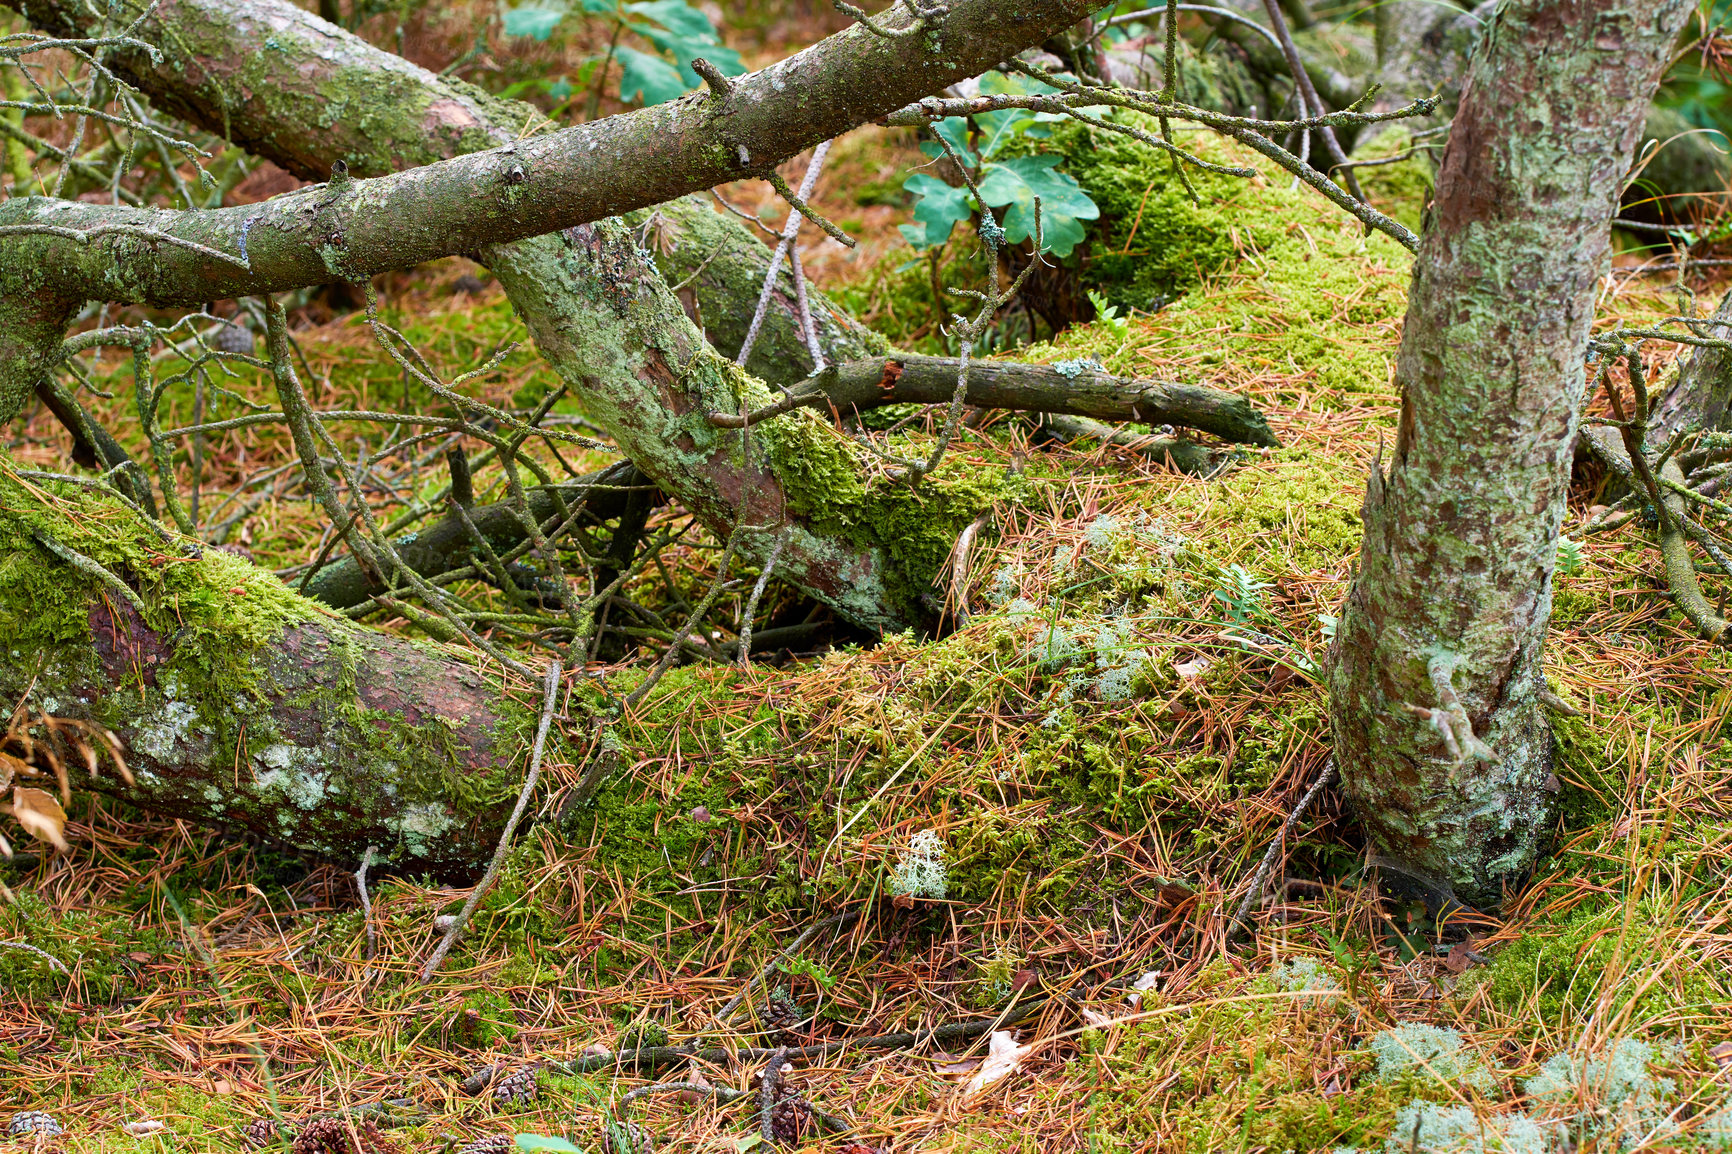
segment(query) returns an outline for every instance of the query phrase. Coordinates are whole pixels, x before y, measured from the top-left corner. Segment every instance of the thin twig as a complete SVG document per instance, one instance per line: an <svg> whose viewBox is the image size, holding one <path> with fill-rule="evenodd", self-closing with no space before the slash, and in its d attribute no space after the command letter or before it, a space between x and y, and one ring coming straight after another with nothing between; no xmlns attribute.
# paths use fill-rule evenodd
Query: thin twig
<svg viewBox="0 0 1732 1154"><path fill-rule="evenodd" d="M25 951L42 958L62 974L69 976L70 972L64 964L47 952L33 945L18 941L0 941L0 948L9 948Z"/></svg>
<svg viewBox="0 0 1732 1154"><path fill-rule="evenodd" d="M854 920L859 916L858 912L845 912L820 921L807 929L789 946L779 953L731 999L717 1014L717 1021L726 1024L730 1024L739 1006L755 987L762 983L775 968L788 958L794 955L822 930Z"/></svg>
<svg viewBox="0 0 1732 1154"><path fill-rule="evenodd" d="M782 263L792 248L801 223L801 213L790 211L767 270L753 317L741 347L735 359L737 365L745 365L757 338L769 304ZM791 203L796 200L803 204L804 198L810 195L822 168L830 143L826 140L817 146L803 176L799 196L788 195Z"/></svg>
<svg viewBox="0 0 1732 1154"><path fill-rule="evenodd" d="M750 666L749 658L754 616L789 535L785 532L779 534L770 554L766 559L743 612L738 635L738 665L742 670Z"/></svg>
<svg viewBox="0 0 1732 1154"><path fill-rule="evenodd" d="M373 920L371 903L367 883L367 873L372 861L373 854L377 851L377 846L370 844L366 847L355 875L360 898L363 916L366 941L366 961L372 961L376 954L376 932Z"/></svg>
<svg viewBox="0 0 1732 1154"><path fill-rule="evenodd" d="M788 1050L785 1046L779 1048L772 1054L761 1075L759 1096L760 1116L760 1133L764 1141L773 1147L777 1144L774 1126L774 1112L779 1093L783 1068Z"/></svg>
<svg viewBox="0 0 1732 1154"><path fill-rule="evenodd" d="M513 834L526 809L540 774L544 745L557 701L562 665L558 658L549 662L544 685L544 700L533 745L528 775L512 812L502 832L494 855L483 877L473 890L432 955L419 973L420 981L426 982L438 968L496 878L509 848Z"/></svg>
<svg viewBox="0 0 1732 1154"><path fill-rule="evenodd" d="M1335 767L1331 760L1289 815L1253 875L1247 892L1232 919L1234 932L1240 927L1249 928L1247 917L1251 907L1260 895L1270 873L1280 855L1284 843L1317 795L1335 778Z"/></svg>

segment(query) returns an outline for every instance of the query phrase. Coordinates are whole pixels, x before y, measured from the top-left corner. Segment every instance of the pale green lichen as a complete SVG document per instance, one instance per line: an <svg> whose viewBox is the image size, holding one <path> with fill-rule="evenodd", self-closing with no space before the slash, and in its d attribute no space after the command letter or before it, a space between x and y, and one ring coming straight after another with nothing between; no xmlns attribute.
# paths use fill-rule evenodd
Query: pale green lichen
<svg viewBox="0 0 1732 1154"><path fill-rule="evenodd" d="M1384 1079L1412 1076L1463 1084L1488 1093L1496 1080L1483 1061L1466 1044L1458 1031L1423 1023L1404 1023L1375 1035L1368 1044L1378 1063L1377 1078Z"/></svg>

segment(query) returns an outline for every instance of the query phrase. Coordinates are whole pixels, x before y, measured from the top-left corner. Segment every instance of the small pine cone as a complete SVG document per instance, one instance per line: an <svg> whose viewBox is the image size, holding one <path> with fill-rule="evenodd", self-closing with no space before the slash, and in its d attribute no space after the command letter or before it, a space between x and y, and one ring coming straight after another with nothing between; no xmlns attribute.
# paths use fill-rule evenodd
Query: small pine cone
<svg viewBox="0 0 1732 1154"><path fill-rule="evenodd" d="M537 1066L531 1064L496 1078L491 1088L496 1103L503 1106L522 1106L531 1103L538 1097Z"/></svg>
<svg viewBox="0 0 1732 1154"><path fill-rule="evenodd" d="M40 1135L53 1136L63 1134L63 1128L53 1116L41 1111L24 1111L14 1114L7 1125L6 1132L9 1136Z"/></svg>
<svg viewBox="0 0 1732 1154"><path fill-rule="evenodd" d="M371 1118L348 1122L340 1118L328 1117L313 1120L301 1128L293 1146L293 1154L396 1154L400 1147L381 1133L375 1121ZM360 1142L358 1149L351 1134L351 1123Z"/></svg>
<svg viewBox="0 0 1732 1154"><path fill-rule="evenodd" d="M798 1144L805 1134L816 1129L816 1122L811 1106L802 1098L794 1096L782 1100L772 1110L771 1117L772 1131L779 1142L786 1144Z"/></svg>
<svg viewBox="0 0 1732 1154"><path fill-rule="evenodd" d="M603 1122L601 1147L604 1154L645 1154L654 1149L648 1132L636 1123L608 1119Z"/></svg>
<svg viewBox="0 0 1732 1154"><path fill-rule="evenodd" d="M455 1154L509 1154L515 1147L515 1139L509 1135L493 1135L479 1139L459 1148Z"/></svg>
<svg viewBox="0 0 1732 1154"><path fill-rule="evenodd" d="M219 330L211 343L217 349L223 352L251 355L255 348L255 339L251 330L239 321L223 325Z"/></svg>
<svg viewBox="0 0 1732 1154"><path fill-rule="evenodd" d="M261 1149L279 1144L288 1133L288 1129L269 1116L255 1119L242 1129L243 1140L249 1149Z"/></svg>
<svg viewBox="0 0 1732 1154"><path fill-rule="evenodd" d="M800 1039L795 1028L808 1017L807 1013L790 998L784 991L778 990L771 995L760 1017L761 1028L780 1044L792 1044Z"/></svg>

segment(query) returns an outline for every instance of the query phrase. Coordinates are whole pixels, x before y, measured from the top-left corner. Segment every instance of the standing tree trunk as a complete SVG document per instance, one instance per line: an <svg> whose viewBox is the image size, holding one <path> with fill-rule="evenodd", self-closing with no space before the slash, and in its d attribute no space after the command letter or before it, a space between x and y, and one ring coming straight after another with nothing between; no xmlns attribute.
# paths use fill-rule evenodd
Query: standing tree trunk
<svg viewBox="0 0 1732 1154"><path fill-rule="evenodd" d="M1508 0L1486 26L1456 114L1414 273L1397 370L1404 402L1388 477L1379 461L1368 482L1361 563L1340 622L1330 676L1336 758L1343 785L1378 853L1431 892L1486 905L1532 866L1548 823L1553 743L1543 704L1542 650L1550 612L1552 575L1583 388L1585 348L1622 178L1675 37L1692 8L1685 0Z"/></svg>

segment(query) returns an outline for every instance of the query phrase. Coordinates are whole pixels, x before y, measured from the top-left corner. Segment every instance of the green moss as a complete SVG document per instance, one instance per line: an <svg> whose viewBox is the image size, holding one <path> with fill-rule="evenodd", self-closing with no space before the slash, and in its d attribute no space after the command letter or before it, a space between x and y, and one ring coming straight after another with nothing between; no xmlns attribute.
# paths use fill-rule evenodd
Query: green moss
<svg viewBox="0 0 1732 1154"><path fill-rule="evenodd" d="M1194 365L1203 375L1280 376L1295 390L1383 391L1389 388L1411 257L1381 232L1366 236L1358 225L1309 189L1296 189L1266 161L1210 134L1187 134L1182 144L1209 161L1257 167L1264 175L1250 180L1192 172L1201 204L1192 205L1165 162L1140 143L1084 125L1067 125L1041 147L1064 153L1067 167L1102 205L1100 231L1080 272L1084 282L1121 307L1160 311L1150 319L1134 321L1127 339L1104 325L1068 330L1030 359L1093 355L1114 372L1138 374L1152 361Z"/></svg>
<svg viewBox="0 0 1732 1154"><path fill-rule="evenodd" d="M1358 179L1371 204L1416 234L1420 232L1423 209L1431 196L1434 186L1431 163L1422 151L1406 159L1356 170ZM1379 135L1374 143L1365 150L1363 158L1357 150L1353 159L1374 159L1399 156L1413 149L1414 143L1410 130L1397 125ZM1430 140L1437 145L1437 137Z"/></svg>
<svg viewBox="0 0 1732 1154"><path fill-rule="evenodd" d="M1580 1024L1586 1016L1626 1015L1633 1023L1654 1020L1711 1022L1718 1020L1723 996L1709 976L1677 955L1676 905L1670 895L1627 903L1599 899L1584 904L1556 923L1536 926L1497 953L1480 986L1488 1000L1521 1022L1565 1029ZM1688 903L1688 893L1676 897Z"/></svg>
<svg viewBox="0 0 1732 1154"><path fill-rule="evenodd" d="M1396 1111L1410 1097L1397 1088L1354 1076L1351 1093L1331 1093L1317 1087L1313 1075L1316 1052L1340 1025L1332 1009L1296 1009L1286 1001L1231 1001L1232 991L1243 983L1217 963L1206 987L1220 994L1224 1001L1155 1022L1127 1026L1110 1053L1084 1053L1074 1064L1115 1089L1095 1094L1089 1104L1090 1148L1105 1151L1140 1150L1154 1144L1203 1154L1220 1150L1315 1150L1376 1144L1391 1130ZM1353 1064L1362 1074L1369 1063L1356 1058Z"/></svg>

